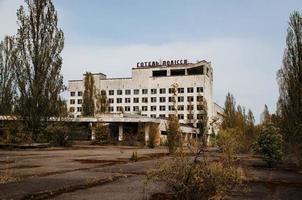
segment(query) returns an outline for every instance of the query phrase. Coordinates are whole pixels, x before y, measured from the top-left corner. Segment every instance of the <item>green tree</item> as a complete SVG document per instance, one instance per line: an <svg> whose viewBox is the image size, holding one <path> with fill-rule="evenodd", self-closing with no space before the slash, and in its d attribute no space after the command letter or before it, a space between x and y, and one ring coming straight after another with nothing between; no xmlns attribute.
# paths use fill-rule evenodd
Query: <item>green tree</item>
<svg viewBox="0 0 302 200"><path fill-rule="evenodd" d="M284 50L283 65L277 74L280 94L279 98L278 105L279 124L283 134L287 146L286 150L290 153L296 152L296 156L300 156L301 159L302 151L302 92L302 17L300 13L295 11L290 15L289 26L287 32L286 45L285 52Z"/></svg>
<svg viewBox="0 0 302 200"><path fill-rule="evenodd" d="M229 93L228 93L226 97L224 108L224 119L222 123L222 128L234 128L236 123L236 117L235 100L233 95Z"/></svg>
<svg viewBox="0 0 302 200"><path fill-rule="evenodd" d="M207 144L208 126L208 119L207 104L206 100L202 99L199 99L198 101L199 113L199 118L197 124L197 125L199 132L199 137L203 146L206 146Z"/></svg>
<svg viewBox="0 0 302 200"><path fill-rule="evenodd" d="M263 129L254 145L254 151L259 154L260 154L267 163L269 167L271 167L277 164L281 160L282 156L282 144L283 140L281 135L279 129L277 128L272 125L269 125Z"/></svg>
<svg viewBox="0 0 302 200"><path fill-rule="evenodd" d="M15 50L16 50L15 45L14 39L13 37L9 37L7 36L0 44L0 115L8 115L12 113L15 96L16 95L15 90L15 81L14 64L16 60L15 55L16 57Z"/></svg>
<svg viewBox="0 0 302 200"><path fill-rule="evenodd" d="M267 105L265 103L264 109L261 115L261 123L263 124L267 124L271 122L271 116L268 109Z"/></svg>
<svg viewBox="0 0 302 200"><path fill-rule="evenodd" d="M104 113L108 111L109 107L109 102L107 98L106 91L104 90L99 91L101 92L97 92L96 97L96 113Z"/></svg>
<svg viewBox="0 0 302 200"><path fill-rule="evenodd" d="M93 75L89 72L86 72L84 80L84 89L82 109L82 115L85 116L94 116L95 110L95 104L94 100L95 94L95 84Z"/></svg>
<svg viewBox="0 0 302 200"><path fill-rule="evenodd" d="M18 24L18 29L16 39L16 56L19 62L15 62L15 68L18 92L18 96L16 106L18 112L22 117L28 129L34 136L41 131L41 129L45 123L50 117L58 115L60 111L57 105L61 103L60 94L65 88L63 82L63 77L61 74L62 59L60 55L64 46L64 35L62 30L58 28L58 19L56 10L51 0L25 0L25 4L26 8L21 5L17 12Z"/></svg>

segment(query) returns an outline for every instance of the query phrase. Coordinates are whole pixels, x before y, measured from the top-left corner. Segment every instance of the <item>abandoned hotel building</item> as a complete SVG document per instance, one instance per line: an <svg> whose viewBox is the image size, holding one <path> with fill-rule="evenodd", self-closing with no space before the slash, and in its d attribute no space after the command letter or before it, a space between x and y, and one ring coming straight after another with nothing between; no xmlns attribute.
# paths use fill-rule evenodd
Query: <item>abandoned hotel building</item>
<svg viewBox="0 0 302 200"><path fill-rule="evenodd" d="M139 62L132 70L132 77L128 78L107 78L105 74L100 73L92 74L95 82L95 87L97 91L101 91L106 95L108 102L107 113L97 114L93 117L81 117L84 89L84 75L83 80L69 80L68 85L69 97L67 105L70 115L74 121L85 122L89 122L92 127L92 139L94 139L94 133L93 129L94 125L98 120L111 125L112 129L112 136L121 141L125 139L130 134L138 135L142 134L145 141L149 140L148 139L151 124L158 125L158 138L164 139L166 135L167 119L169 115L177 113L177 116L181 125L181 130L186 138L198 135L198 131L196 128L197 122L202 116L203 106L199 103L206 100L207 108L209 133L215 133L216 129L214 124L219 123L224 110L213 101L213 70L210 62L204 60L194 63L190 63L186 60L170 60L172 61L148 62Z"/></svg>

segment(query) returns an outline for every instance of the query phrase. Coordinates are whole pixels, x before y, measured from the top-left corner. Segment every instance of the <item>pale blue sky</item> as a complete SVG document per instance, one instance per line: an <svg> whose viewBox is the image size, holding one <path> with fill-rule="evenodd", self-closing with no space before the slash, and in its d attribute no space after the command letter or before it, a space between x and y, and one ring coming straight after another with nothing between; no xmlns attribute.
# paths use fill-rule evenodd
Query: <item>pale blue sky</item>
<svg viewBox="0 0 302 200"><path fill-rule="evenodd" d="M192 62L204 59L211 61L214 69L214 99L223 106L225 96L228 91L234 94L237 102L253 110L257 120L265 104L268 104L270 110L274 112L278 94L278 88L276 80L276 71L281 67L286 35L287 24L290 13L294 10L302 11L302 0L296 0L173 0L57 0L53 0L58 11L60 24L65 33L66 41L63 54L64 62L62 71L66 81L70 79L80 79L82 74L88 70L94 72L102 72L111 77L131 76L130 68L135 66L137 61L186 58ZM15 12L22 0L0 0L0 37L16 33L16 21Z"/></svg>

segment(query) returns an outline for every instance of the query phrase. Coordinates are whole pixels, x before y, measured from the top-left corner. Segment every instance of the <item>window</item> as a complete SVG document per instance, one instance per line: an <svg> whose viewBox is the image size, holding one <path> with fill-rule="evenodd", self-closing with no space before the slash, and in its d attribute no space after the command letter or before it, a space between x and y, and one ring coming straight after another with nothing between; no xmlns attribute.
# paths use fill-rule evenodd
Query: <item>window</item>
<svg viewBox="0 0 302 200"><path fill-rule="evenodd" d="M121 106L117 106L116 109L118 112L123 112L123 107Z"/></svg>
<svg viewBox="0 0 302 200"><path fill-rule="evenodd" d="M142 94L148 94L148 90L146 89L142 89Z"/></svg>
<svg viewBox="0 0 302 200"><path fill-rule="evenodd" d="M197 87L197 93L202 93L203 91L203 87Z"/></svg>
<svg viewBox="0 0 302 200"><path fill-rule="evenodd" d="M179 96L178 98L178 102L183 102L184 101L184 97L183 96Z"/></svg>
<svg viewBox="0 0 302 200"><path fill-rule="evenodd" d="M197 66L199 67L188 68L187 71L188 75L203 75L203 66Z"/></svg>
<svg viewBox="0 0 302 200"><path fill-rule="evenodd" d="M192 87L188 88L187 89L187 93L193 93L194 92L194 88Z"/></svg>
<svg viewBox="0 0 302 200"><path fill-rule="evenodd" d="M101 90L101 95L106 95L106 91L105 90Z"/></svg>
<svg viewBox="0 0 302 200"><path fill-rule="evenodd" d="M70 104L75 104L75 99L70 99Z"/></svg>
<svg viewBox="0 0 302 200"><path fill-rule="evenodd" d="M165 94L166 93L166 89L164 88L160 88L160 94Z"/></svg>
<svg viewBox="0 0 302 200"><path fill-rule="evenodd" d="M156 118L156 115L155 114L151 114L150 117L152 118Z"/></svg>
<svg viewBox="0 0 302 200"><path fill-rule="evenodd" d="M198 102L202 102L203 100L203 96L197 96L197 100Z"/></svg>
<svg viewBox="0 0 302 200"><path fill-rule="evenodd" d="M174 106L170 105L169 107L169 111L174 111L175 110Z"/></svg>
<svg viewBox="0 0 302 200"><path fill-rule="evenodd" d="M113 107L109 107L109 112L113 112L114 110L114 108Z"/></svg>
<svg viewBox="0 0 302 200"><path fill-rule="evenodd" d="M151 111L156 111L156 106L151 106Z"/></svg>
<svg viewBox="0 0 302 200"><path fill-rule="evenodd" d="M161 103L166 102L166 98L164 97L160 97L160 101Z"/></svg>
<svg viewBox="0 0 302 200"><path fill-rule="evenodd" d="M131 101L131 99L129 98L125 98L125 103L130 103Z"/></svg>
<svg viewBox="0 0 302 200"><path fill-rule="evenodd" d="M74 112L75 110L75 108L74 107L70 107L69 110L70 112Z"/></svg>
<svg viewBox="0 0 302 200"><path fill-rule="evenodd" d="M173 94L174 92L174 88L169 88L169 94Z"/></svg>
<svg viewBox="0 0 302 200"><path fill-rule="evenodd" d="M78 101L78 104L82 104L82 99L78 99L77 103Z"/></svg>
<svg viewBox="0 0 302 200"><path fill-rule="evenodd" d="M142 106L142 111L148 111L148 107L146 106Z"/></svg>
<svg viewBox="0 0 302 200"><path fill-rule="evenodd" d="M82 96L82 91L78 91L78 96Z"/></svg>
<svg viewBox="0 0 302 200"><path fill-rule="evenodd" d="M134 112L138 112L139 110L139 106L134 106L133 109Z"/></svg>
<svg viewBox="0 0 302 200"><path fill-rule="evenodd" d="M199 120L203 118L203 114L197 114L197 119L199 119Z"/></svg>
<svg viewBox="0 0 302 200"><path fill-rule="evenodd" d="M178 93L184 93L184 88L178 88Z"/></svg>
<svg viewBox="0 0 302 200"><path fill-rule="evenodd" d="M152 71L153 77L158 77L167 76L167 70L155 70L157 71Z"/></svg>
<svg viewBox="0 0 302 200"><path fill-rule="evenodd" d="M132 90L129 89L125 90L125 94L128 95L132 94L131 93L131 91Z"/></svg>
<svg viewBox="0 0 302 200"><path fill-rule="evenodd" d="M70 92L70 96L75 96L75 92Z"/></svg>
<svg viewBox="0 0 302 200"><path fill-rule="evenodd" d="M185 75L185 69L175 69L170 71L171 76L178 76Z"/></svg>
<svg viewBox="0 0 302 200"><path fill-rule="evenodd" d="M122 95L122 90L117 90L117 95Z"/></svg>
<svg viewBox="0 0 302 200"><path fill-rule="evenodd" d="M192 110L190 111L194 110L194 106L192 105L187 105L187 110Z"/></svg>
<svg viewBox="0 0 302 200"><path fill-rule="evenodd" d="M187 99L188 102L193 102L194 101L194 97L192 96L188 96Z"/></svg>
<svg viewBox="0 0 302 200"><path fill-rule="evenodd" d="M151 101L152 103L156 102L156 97L151 97Z"/></svg>
<svg viewBox="0 0 302 200"><path fill-rule="evenodd" d="M184 106L182 105L178 105L177 108L179 111L183 111L184 110Z"/></svg>
<svg viewBox="0 0 302 200"><path fill-rule="evenodd" d="M77 112L82 112L82 107L77 107Z"/></svg>
<svg viewBox="0 0 302 200"><path fill-rule="evenodd" d="M151 94L157 94L157 89L151 89Z"/></svg>
<svg viewBox="0 0 302 200"><path fill-rule="evenodd" d="M182 120L183 118L184 120L184 115L182 114L178 114L178 119Z"/></svg>
<svg viewBox="0 0 302 200"><path fill-rule="evenodd" d="M125 110L126 112L130 112L130 106L125 106Z"/></svg>
<svg viewBox="0 0 302 200"><path fill-rule="evenodd" d="M198 111L203 110L203 106L201 105L197 105L197 110L200 110Z"/></svg>
<svg viewBox="0 0 302 200"><path fill-rule="evenodd" d="M169 97L169 102L174 102L175 101L175 97Z"/></svg>
<svg viewBox="0 0 302 200"><path fill-rule="evenodd" d="M160 111L165 111L165 108L167 107L163 106L160 106Z"/></svg>
<svg viewBox="0 0 302 200"><path fill-rule="evenodd" d="M122 98L117 98L117 103L122 103Z"/></svg>
<svg viewBox="0 0 302 200"><path fill-rule="evenodd" d="M114 103L114 99L113 98L109 98L109 103Z"/></svg>
<svg viewBox="0 0 302 200"><path fill-rule="evenodd" d="M148 103L148 98L147 97L143 97L142 99L142 103Z"/></svg>
<svg viewBox="0 0 302 200"><path fill-rule="evenodd" d="M114 90L109 90L109 95L114 95Z"/></svg>
<svg viewBox="0 0 302 200"><path fill-rule="evenodd" d="M133 102L135 103L139 103L139 98L133 98Z"/></svg>
<svg viewBox="0 0 302 200"><path fill-rule="evenodd" d="M165 114L161 114L160 113L159 118L164 119L166 118Z"/></svg>
<svg viewBox="0 0 302 200"><path fill-rule="evenodd" d="M187 117L187 119L193 119L194 118L193 114L188 114Z"/></svg>
<svg viewBox="0 0 302 200"><path fill-rule="evenodd" d="M139 94L139 89L134 89L134 94L137 95Z"/></svg>

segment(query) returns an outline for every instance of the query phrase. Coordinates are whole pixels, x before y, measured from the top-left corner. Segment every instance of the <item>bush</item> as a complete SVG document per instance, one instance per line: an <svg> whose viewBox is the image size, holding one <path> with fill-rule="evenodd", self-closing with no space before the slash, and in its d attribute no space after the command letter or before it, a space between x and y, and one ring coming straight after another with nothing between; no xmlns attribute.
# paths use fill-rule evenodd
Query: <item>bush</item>
<svg viewBox="0 0 302 200"><path fill-rule="evenodd" d="M110 143L110 129L108 125L106 125L103 123L98 122L96 125L95 134L95 143L100 144L106 144Z"/></svg>
<svg viewBox="0 0 302 200"><path fill-rule="evenodd" d="M254 144L253 148L256 153L261 155L264 161L266 161L269 167L271 167L275 165L281 161L282 155L282 145L283 141L282 136L279 131L279 129L272 125L268 125L267 127L263 128L257 140Z"/></svg>
<svg viewBox="0 0 302 200"><path fill-rule="evenodd" d="M138 160L138 156L137 152L133 152L130 158L129 159L130 161L137 162Z"/></svg>
<svg viewBox="0 0 302 200"><path fill-rule="evenodd" d="M32 139L31 134L25 131L23 123L18 121L12 122L14 123L9 122L2 127L0 129L0 137L1 135L0 141L5 144L17 144L32 143Z"/></svg>
<svg viewBox="0 0 302 200"><path fill-rule="evenodd" d="M53 123L55 124L48 125L45 131L47 139L51 146L67 147L72 145L72 140L69 134L70 131L67 125L63 123Z"/></svg>
<svg viewBox="0 0 302 200"><path fill-rule="evenodd" d="M158 125L156 124L151 124L150 127L149 138L148 143L148 147L151 148L155 148L155 147L157 143L157 139L159 138L157 138L159 131Z"/></svg>
<svg viewBox="0 0 302 200"><path fill-rule="evenodd" d="M167 134L167 142L169 150L169 153L174 153L176 152L178 148L182 148L182 136L180 130L180 126L178 120L176 116L172 116L174 117L170 117L168 121Z"/></svg>
<svg viewBox="0 0 302 200"><path fill-rule="evenodd" d="M163 181L171 188L175 195L176 199L188 200L195 199L201 200L216 199L224 199L235 191L239 192L245 189L242 178L242 174L235 162L226 158L228 157L223 157L217 162L210 162L203 154L201 157L195 156L195 158L189 157L181 153L175 155L172 159L161 163L157 170L149 172L148 176L148 180ZM202 146L201 144L196 146Z"/></svg>

